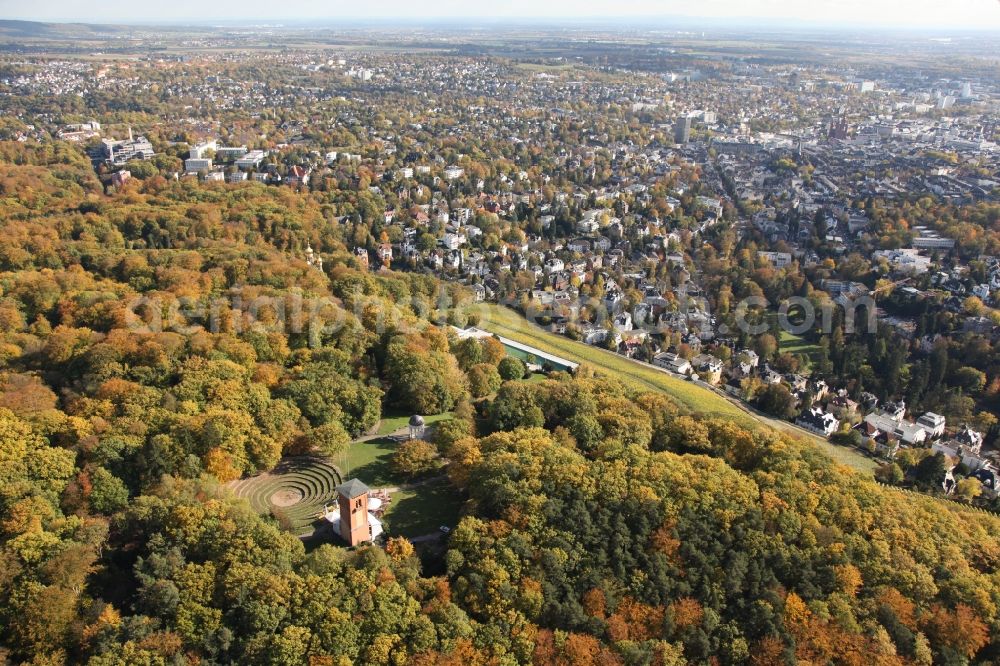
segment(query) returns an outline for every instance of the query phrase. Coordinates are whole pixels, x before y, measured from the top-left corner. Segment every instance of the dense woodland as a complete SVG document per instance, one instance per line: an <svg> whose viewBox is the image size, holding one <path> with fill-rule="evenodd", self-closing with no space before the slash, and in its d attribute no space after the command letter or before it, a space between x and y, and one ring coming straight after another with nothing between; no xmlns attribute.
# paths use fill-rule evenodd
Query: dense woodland
<svg viewBox="0 0 1000 666"><path fill-rule="evenodd" d="M466 323L458 289L415 274L361 272L345 249L353 225L338 222L344 214L369 221L356 191L335 187L311 193L257 185L213 186L151 178L106 196L82 153L65 145L2 145L0 152L0 652L11 663L217 664L937 664L1000 663L1000 519L953 504L880 486L788 436L688 413L663 394L637 393L583 368L574 378L556 373L540 383L517 381L523 370L493 342L457 342L445 323ZM440 562L423 562L405 539L350 551L333 543L310 548L224 489L222 482L272 468L281 456L312 451L335 454L372 426L388 406L432 414L454 410L432 439L464 501L462 518ZM222 309L216 333L206 323L209 300L238 295L245 304L259 297L326 298L317 320L296 329L265 305L256 314ZM163 312L156 307L183 298L206 307ZM325 258L322 272L303 259L308 245Z"/></svg>

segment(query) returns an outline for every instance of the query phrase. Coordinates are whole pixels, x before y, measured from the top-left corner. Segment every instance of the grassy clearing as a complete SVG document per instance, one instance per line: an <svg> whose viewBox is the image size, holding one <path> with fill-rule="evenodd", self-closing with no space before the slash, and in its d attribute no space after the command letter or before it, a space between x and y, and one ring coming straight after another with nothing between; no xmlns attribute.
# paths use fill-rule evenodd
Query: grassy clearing
<svg viewBox="0 0 1000 666"><path fill-rule="evenodd" d="M671 376L654 368L606 350L581 343L543 330L527 321L517 312L496 304L480 304L480 328L579 363L586 363L600 373L614 377L637 389L657 391L667 394L692 411L710 416L728 418L747 426L758 427L761 423L816 445L838 463L863 472L869 472L877 466L872 460L849 449L835 445L783 421L753 414L741 408L718 393L697 384Z"/></svg>
<svg viewBox="0 0 1000 666"><path fill-rule="evenodd" d="M402 490L392 494L392 500L385 514L390 534L414 537L436 532L440 526L445 525L454 528L457 524L462 503L461 497L445 478L410 489Z"/></svg>
<svg viewBox="0 0 1000 666"><path fill-rule="evenodd" d="M787 331L781 331L779 338L779 350L782 352L787 352L797 356L804 356L806 359L806 363L802 368L803 371L808 371L814 363L816 363L819 357L819 346Z"/></svg>
<svg viewBox="0 0 1000 666"><path fill-rule="evenodd" d="M366 484L373 488L399 485L406 482L394 474L390 462L398 443L388 438L375 439L352 442L349 447L347 453L338 461L345 478L359 478Z"/></svg>
<svg viewBox="0 0 1000 666"><path fill-rule="evenodd" d="M407 414L397 411L391 411L382 417L377 430L377 435L387 435L407 426L410 418L413 414ZM453 416L453 412L445 412L445 413L434 415L424 415L425 424L430 425L439 421L449 419Z"/></svg>
<svg viewBox="0 0 1000 666"><path fill-rule="evenodd" d="M879 465L876 461L861 454L850 448L839 446L828 441L817 438L815 441L820 449L838 463L863 472L873 472Z"/></svg>
<svg viewBox="0 0 1000 666"><path fill-rule="evenodd" d="M392 492L392 500L385 514L390 534L412 537L434 532L441 525L456 526L462 499L446 478L441 478ZM399 443L387 438L379 438L369 440L353 442L341 465L346 478L359 478L372 488L403 487L407 480L395 474L391 465L391 457Z"/></svg>

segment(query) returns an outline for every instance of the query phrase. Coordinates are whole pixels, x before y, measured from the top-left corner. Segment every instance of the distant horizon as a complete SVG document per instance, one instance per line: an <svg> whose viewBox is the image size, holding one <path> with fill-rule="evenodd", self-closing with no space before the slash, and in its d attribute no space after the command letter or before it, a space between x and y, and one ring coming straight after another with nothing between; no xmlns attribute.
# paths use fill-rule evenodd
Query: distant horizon
<svg viewBox="0 0 1000 666"><path fill-rule="evenodd" d="M399 0L385 0L377 5L331 3L325 0L304 0L286 7L263 0L217 0L209 5L195 0L175 0L170 4L140 7L127 0L111 0L85 7L75 0L50 0L29 5L20 0L0 0L0 18L39 22L153 26L274 25L293 27L304 24L320 27L337 24L463 25L505 22L541 25L611 22L618 24L672 24L741 27L892 30L904 32L945 31L979 32L1000 30L1000 2L996 0L953 0L947 4L932 0L814 0L807 4L792 0L704 0L696 4L671 0L550 0L542 6L529 0L516 0L485 6L463 0L440 0L432 6L418 6Z"/></svg>
<svg viewBox="0 0 1000 666"><path fill-rule="evenodd" d="M219 17L168 18L115 20L90 17L0 17L0 21L65 25L124 27L204 28L221 27L312 29L336 29L342 27L445 27L474 29L480 26L509 27L592 28L601 23L610 23L612 27L642 29L648 32L663 30L697 32L702 29L802 30L812 32L836 32L849 31L915 34L947 37L949 33L967 34L1000 33L1000 25L942 25L864 23L844 22L837 23L800 18L779 19L768 17L739 16L723 17L675 15L593 15L569 17L492 15L488 16L439 16L417 17L352 16L312 18L298 18L250 17L238 19Z"/></svg>

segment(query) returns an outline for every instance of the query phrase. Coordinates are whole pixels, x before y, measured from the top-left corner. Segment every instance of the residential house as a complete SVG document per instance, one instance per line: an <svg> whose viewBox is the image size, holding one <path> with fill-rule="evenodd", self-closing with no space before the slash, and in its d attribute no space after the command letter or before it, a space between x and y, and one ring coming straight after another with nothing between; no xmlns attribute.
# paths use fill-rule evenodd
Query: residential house
<svg viewBox="0 0 1000 666"><path fill-rule="evenodd" d="M814 407L803 412L795 422L799 426L818 434L827 437L837 431L840 425L840 421L832 414L819 407Z"/></svg>
<svg viewBox="0 0 1000 666"><path fill-rule="evenodd" d="M689 361L672 352L662 352L653 357L653 364L676 374L687 374L692 371L692 367Z"/></svg>
<svg viewBox="0 0 1000 666"><path fill-rule="evenodd" d="M871 427L866 431L861 432L871 439L876 432L884 433L887 437L898 439L904 443L911 446L924 442L927 437L927 431L914 423L900 419L894 418L893 414L888 412L872 413L865 416L863 423Z"/></svg>
<svg viewBox="0 0 1000 666"><path fill-rule="evenodd" d="M693 366L707 383L715 384L720 381L723 368L723 364L721 360L714 356L702 353L694 357L691 362Z"/></svg>
<svg viewBox="0 0 1000 666"><path fill-rule="evenodd" d="M391 263L393 256L393 250L391 244L387 243L381 243L376 251L377 256L380 262L387 264Z"/></svg>
<svg viewBox="0 0 1000 666"><path fill-rule="evenodd" d="M633 331L633 324L631 315L627 312L621 312L614 317L612 324L615 329L619 331Z"/></svg>
<svg viewBox="0 0 1000 666"><path fill-rule="evenodd" d="M931 412L927 412L917 419L916 424L927 432L927 438L934 439L943 436L945 428L945 417L941 415Z"/></svg>
<svg viewBox="0 0 1000 666"><path fill-rule="evenodd" d="M762 258L768 261L776 268L781 269L786 267L792 263L792 254L785 252L776 252L758 251L758 257Z"/></svg>
<svg viewBox="0 0 1000 666"><path fill-rule="evenodd" d="M288 172L285 178L285 184L291 186L307 185L309 182L311 174L311 170L305 167L296 165L289 168Z"/></svg>
<svg viewBox="0 0 1000 666"><path fill-rule="evenodd" d="M963 425L962 429L957 433L953 439L955 443L976 454L980 453L984 439L983 434L969 428L968 425Z"/></svg>
<svg viewBox="0 0 1000 666"><path fill-rule="evenodd" d="M554 257L547 259L544 263L544 271L549 274L556 273L563 271L565 267L564 263L561 259Z"/></svg>
<svg viewBox="0 0 1000 666"><path fill-rule="evenodd" d="M369 257L368 252L365 248L361 247L356 247L354 253L357 261L363 270L367 270L369 266Z"/></svg>
<svg viewBox="0 0 1000 666"><path fill-rule="evenodd" d="M581 329L582 341L587 344L596 345L604 343L607 339L609 335L609 331L605 328L591 325L587 325Z"/></svg>
<svg viewBox="0 0 1000 666"><path fill-rule="evenodd" d="M936 453L941 453L951 459L962 463L971 470L976 470L990 467L990 462L978 453L968 449L954 441L944 442L939 441L932 444L932 450Z"/></svg>

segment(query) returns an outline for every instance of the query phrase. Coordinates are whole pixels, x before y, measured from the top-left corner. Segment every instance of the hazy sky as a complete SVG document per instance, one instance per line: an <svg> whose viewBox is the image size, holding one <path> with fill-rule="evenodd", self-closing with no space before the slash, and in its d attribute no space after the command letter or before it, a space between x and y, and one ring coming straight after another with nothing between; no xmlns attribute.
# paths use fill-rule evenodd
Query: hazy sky
<svg viewBox="0 0 1000 666"><path fill-rule="evenodd" d="M345 2L341 0L300 0L296 3L273 0L173 0L166 2L145 2L141 0L100 0L96 2L77 0L0 0L0 18L58 21L67 20L120 23L165 21L262 19L274 22L310 19L329 21L338 18L416 19L490 17L521 18L666 17L752 18L758 20L803 21L813 23L835 22L841 24L932 28L939 27L1000 28L1000 0L543 0L511 0L504 2L484 2L480 0L433 0L427 3L408 0L381 0L377 2Z"/></svg>

